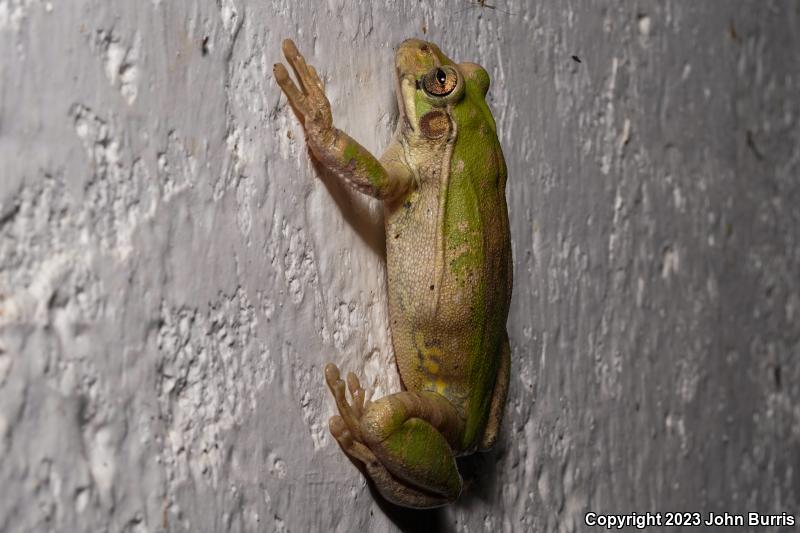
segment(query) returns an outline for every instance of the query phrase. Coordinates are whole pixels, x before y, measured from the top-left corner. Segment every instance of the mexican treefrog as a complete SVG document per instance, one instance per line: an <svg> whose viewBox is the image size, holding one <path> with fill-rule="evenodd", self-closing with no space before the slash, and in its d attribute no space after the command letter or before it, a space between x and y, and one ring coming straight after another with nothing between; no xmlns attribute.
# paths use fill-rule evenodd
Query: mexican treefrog
<svg viewBox="0 0 800 533"><path fill-rule="evenodd" d="M454 63L432 43L410 38L401 44L395 54L396 88L399 116L394 140L379 159L333 125L331 109L321 80L313 66L309 65L291 40L284 40L282 50L297 79L293 82L283 64L274 65L274 76L304 127L310 154L323 166L357 190L383 201L385 216L388 304L392 341L404 390L369 402L355 374L349 373L346 385L335 365L327 364L324 375L340 412L329 420L330 431L347 455L362 464L381 495L397 505L420 508L436 507L456 500L463 485L454 457L489 449L497 439L509 383L510 353L506 324L512 286L512 258L505 190L507 171L492 114L484 98L491 82L485 69L474 63Z"/></svg>

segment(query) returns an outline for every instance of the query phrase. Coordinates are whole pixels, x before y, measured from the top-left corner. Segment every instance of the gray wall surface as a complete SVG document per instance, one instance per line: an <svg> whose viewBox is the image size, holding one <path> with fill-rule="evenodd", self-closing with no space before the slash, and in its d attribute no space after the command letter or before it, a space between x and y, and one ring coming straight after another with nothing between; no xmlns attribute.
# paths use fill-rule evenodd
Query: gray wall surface
<svg viewBox="0 0 800 533"><path fill-rule="evenodd" d="M244 1L0 0L0 530L9 532L308 531L547 531L586 531L585 512L800 512L800 1L501 1L482 7L466 0ZM399 389L387 325L380 206L319 177L308 158L301 128L271 77L283 37L292 37L326 80L336 123L377 153L388 144L395 121L393 46L411 36L431 39L456 60L480 62L494 79L489 95L508 162L515 281L509 328L513 355L510 393L500 441L493 451L463 460L465 491L457 504L434 512L406 512L380 503L326 430L335 408L321 375L328 360L365 378L378 396ZM756 531L795 530L774 525Z"/></svg>

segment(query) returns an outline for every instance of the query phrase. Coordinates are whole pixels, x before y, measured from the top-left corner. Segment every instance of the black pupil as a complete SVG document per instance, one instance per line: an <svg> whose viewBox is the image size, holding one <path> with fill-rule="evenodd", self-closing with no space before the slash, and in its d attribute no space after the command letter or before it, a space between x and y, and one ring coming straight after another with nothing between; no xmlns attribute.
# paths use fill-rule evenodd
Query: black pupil
<svg viewBox="0 0 800 533"><path fill-rule="evenodd" d="M439 84L444 85L446 81L446 73L441 69L437 69L436 74L436 78Z"/></svg>

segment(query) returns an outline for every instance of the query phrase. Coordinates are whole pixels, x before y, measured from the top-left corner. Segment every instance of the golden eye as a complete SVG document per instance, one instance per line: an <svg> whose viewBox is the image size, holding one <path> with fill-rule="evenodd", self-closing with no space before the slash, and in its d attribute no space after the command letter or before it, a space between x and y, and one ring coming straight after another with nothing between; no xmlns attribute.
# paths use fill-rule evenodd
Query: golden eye
<svg viewBox="0 0 800 533"><path fill-rule="evenodd" d="M456 88L458 80L456 72L452 69L447 69L439 67L435 67L423 76L422 84L425 92L432 96L439 97L447 96Z"/></svg>

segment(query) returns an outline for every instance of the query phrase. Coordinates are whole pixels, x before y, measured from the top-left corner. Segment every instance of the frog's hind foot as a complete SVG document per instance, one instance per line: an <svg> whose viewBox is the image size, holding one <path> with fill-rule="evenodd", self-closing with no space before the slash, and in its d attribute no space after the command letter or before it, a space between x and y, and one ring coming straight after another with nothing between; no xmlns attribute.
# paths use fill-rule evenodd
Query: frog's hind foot
<svg viewBox="0 0 800 533"><path fill-rule="evenodd" d="M369 477L383 497L394 504L414 508L431 508L443 506L450 502L449 498L425 492L409 486L395 478L368 447L354 439L342 417L337 415L329 419L329 430L347 456L364 465Z"/></svg>
<svg viewBox="0 0 800 533"><path fill-rule="evenodd" d="M329 419L329 429L332 435L337 441L344 452L350 457L362 463L367 466L373 463L380 464L377 458L371 450L359 441L354 440L353 436L348 427L341 416L335 415Z"/></svg>
<svg viewBox="0 0 800 533"><path fill-rule="evenodd" d="M362 440L360 425L361 418L369 404L364 390L355 374L349 373L347 377L347 385L353 402L348 402L346 395L346 385L340 377L339 368L330 362L325 368L325 376L327 384L335 399L340 415L339 419L343 422L351 437L358 441ZM336 436L334 432L333 419L331 419L331 432Z"/></svg>

